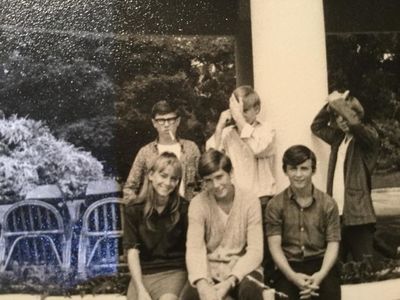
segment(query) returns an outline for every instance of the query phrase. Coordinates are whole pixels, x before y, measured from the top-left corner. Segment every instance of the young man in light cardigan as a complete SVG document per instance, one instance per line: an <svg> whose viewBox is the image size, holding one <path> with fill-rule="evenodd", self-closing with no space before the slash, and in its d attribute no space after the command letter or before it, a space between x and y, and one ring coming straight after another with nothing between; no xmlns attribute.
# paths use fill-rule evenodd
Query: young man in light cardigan
<svg viewBox="0 0 400 300"><path fill-rule="evenodd" d="M263 281L261 264L263 257L263 239L261 209L259 199L249 191L245 191L233 185L231 176L232 166L230 159L224 154L212 149L202 155L199 162L199 174L202 178L205 189L190 202L188 217L189 221L187 236L186 263L188 271L189 283L182 293L181 300L215 300L228 299L232 296L236 299L249 299L253 300L262 299L262 290L252 279Z"/></svg>

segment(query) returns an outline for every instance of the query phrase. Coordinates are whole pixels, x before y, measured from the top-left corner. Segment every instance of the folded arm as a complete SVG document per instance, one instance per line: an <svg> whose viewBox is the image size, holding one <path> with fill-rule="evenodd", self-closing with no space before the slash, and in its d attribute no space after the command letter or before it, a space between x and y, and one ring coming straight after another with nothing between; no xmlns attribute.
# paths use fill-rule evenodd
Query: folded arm
<svg viewBox="0 0 400 300"><path fill-rule="evenodd" d="M331 116L328 108L328 104L327 104L322 107L322 108L318 113L314 119L311 125L311 129L312 133L327 143L331 145L335 140L337 135L340 133L339 129L334 128L330 126Z"/></svg>

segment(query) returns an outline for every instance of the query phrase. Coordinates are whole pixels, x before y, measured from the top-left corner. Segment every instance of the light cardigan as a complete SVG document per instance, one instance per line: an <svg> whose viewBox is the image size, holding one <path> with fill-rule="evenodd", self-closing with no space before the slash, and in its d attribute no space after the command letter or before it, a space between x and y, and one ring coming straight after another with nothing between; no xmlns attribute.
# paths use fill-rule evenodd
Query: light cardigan
<svg viewBox="0 0 400 300"><path fill-rule="evenodd" d="M231 275L235 276L241 281L244 276L257 269L260 268L263 257L263 236L261 216L260 200L250 192L235 188L235 195L232 207L225 227L220 217L217 203L214 197L211 193L204 191L199 194L190 202L188 215L189 222L187 235L186 254L186 263L188 271L189 282L193 285L198 280L202 278L209 280L214 279L218 281L222 281Z"/></svg>

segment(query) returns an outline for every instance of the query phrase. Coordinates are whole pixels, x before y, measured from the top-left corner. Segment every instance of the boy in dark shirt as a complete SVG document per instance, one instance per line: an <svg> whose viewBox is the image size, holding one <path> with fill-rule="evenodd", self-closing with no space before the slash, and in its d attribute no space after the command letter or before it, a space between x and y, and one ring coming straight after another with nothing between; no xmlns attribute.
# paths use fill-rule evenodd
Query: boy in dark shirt
<svg viewBox="0 0 400 300"><path fill-rule="evenodd" d="M312 183L312 177L315 173L316 165L315 154L305 146L295 145L286 150L283 157L283 171L289 178L290 186L270 200L266 209L266 234L270 251L273 259L279 270L275 282L275 289L288 295L290 299L306 299L313 296L326 300L333 299L337 300L341 298L339 275L334 266L337 258L340 238L340 223L337 206L334 200L328 195L315 188Z"/></svg>

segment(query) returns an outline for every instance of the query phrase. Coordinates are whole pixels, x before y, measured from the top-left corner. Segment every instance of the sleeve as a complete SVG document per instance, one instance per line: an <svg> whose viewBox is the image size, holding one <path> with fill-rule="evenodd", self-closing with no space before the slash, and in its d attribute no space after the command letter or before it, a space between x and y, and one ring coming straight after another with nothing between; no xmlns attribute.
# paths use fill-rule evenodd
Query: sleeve
<svg viewBox="0 0 400 300"><path fill-rule="evenodd" d="M355 111L348 105L346 105L346 100L340 99L335 101L330 104L333 109L346 120L349 126L351 132L363 146L369 149L369 151L374 151L375 149L379 149L379 138L378 134L373 126L365 124L359 117Z"/></svg>
<svg viewBox="0 0 400 300"><path fill-rule="evenodd" d="M236 277L241 281L246 275L250 273L256 269L261 265L263 258L263 236L261 212L261 206L259 201L256 197L251 203L248 209L247 214L247 220L248 220L246 236L247 238L247 243L246 252L243 256L239 258L232 270L230 274Z"/></svg>
<svg viewBox="0 0 400 300"><path fill-rule="evenodd" d="M256 157L267 157L271 155L272 150L275 137L275 130L272 129L265 125L262 125L254 127L247 123L246 123L241 132L240 137L250 148Z"/></svg>
<svg viewBox="0 0 400 300"><path fill-rule="evenodd" d="M139 240L137 224L134 222L136 218L135 215L135 209L131 206L130 206L125 209L124 215L123 236L123 248L127 250L131 249L133 248L138 249L139 244Z"/></svg>
<svg viewBox="0 0 400 300"><path fill-rule="evenodd" d="M123 198L126 204L131 200L136 198L138 194L146 172L146 160L143 147L141 148L137 154L125 184L123 188Z"/></svg>
<svg viewBox="0 0 400 300"><path fill-rule="evenodd" d="M326 229L326 241L329 242L337 242L341 240L341 234L340 219L338 211L338 207L335 201L332 199L327 206L326 217L327 226Z"/></svg>
<svg viewBox="0 0 400 300"><path fill-rule="evenodd" d="M282 215L282 210L280 206L278 205L278 201L275 197L269 201L269 202L265 210L265 222L266 226L265 230L265 234L268 238L268 236L278 235L282 235L282 228L283 224Z"/></svg>
<svg viewBox="0 0 400 300"><path fill-rule="evenodd" d="M214 149L222 152L225 151L225 141L227 136L232 129L232 126L228 126L223 129L221 135L221 141L219 146L218 149L216 148L215 135L214 133L206 142L206 151L212 149Z"/></svg>
<svg viewBox="0 0 400 300"><path fill-rule="evenodd" d="M209 274L207 256L207 252L205 238L205 222L206 222L204 213L199 196L197 196L189 203L188 218L188 225L186 245L186 263L189 282L193 285L198 280L202 278L207 279Z"/></svg>
<svg viewBox="0 0 400 300"><path fill-rule="evenodd" d="M215 136L214 134L208 139L207 140L205 146L206 151L211 149L215 149Z"/></svg>
<svg viewBox="0 0 400 300"><path fill-rule="evenodd" d="M354 136L361 147L365 162L370 172L372 173L376 163L379 154L380 148L380 140L378 134L376 130L373 126L362 123L354 125L350 125L350 130Z"/></svg>
<svg viewBox="0 0 400 300"><path fill-rule="evenodd" d="M311 125L311 129L312 133L327 143L331 145L335 140L338 130L334 128L329 125L330 119L330 114L328 110L328 104L326 104L319 112L314 119Z"/></svg>

